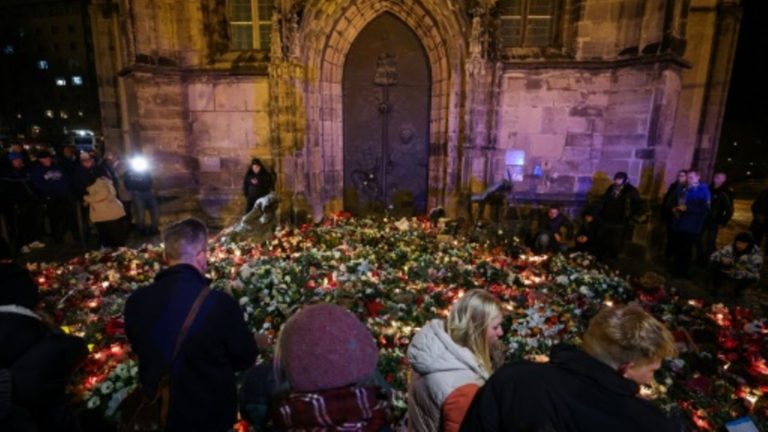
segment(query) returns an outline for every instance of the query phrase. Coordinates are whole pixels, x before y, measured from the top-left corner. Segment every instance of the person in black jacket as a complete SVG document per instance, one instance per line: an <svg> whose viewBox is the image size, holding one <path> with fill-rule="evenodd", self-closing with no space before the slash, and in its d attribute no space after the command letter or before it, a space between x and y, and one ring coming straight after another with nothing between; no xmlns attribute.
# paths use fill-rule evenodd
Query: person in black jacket
<svg viewBox="0 0 768 432"><path fill-rule="evenodd" d="M640 385L650 382L662 359L675 355L676 351L672 335L662 324L638 306L622 306L603 309L591 320L581 349L563 343L552 348L549 363L513 362L496 371L476 395L461 426L461 432L576 431L670 432L678 430L675 424L653 403L639 397Z"/></svg>
<svg viewBox="0 0 768 432"><path fill-rule="evenodd" d="M710 207L700 241L697 245L697 261L700 266L706 266L711 254L715 252L717 238L720 227L724 227L731 219L734 213L734 190L726 183L727 177L725 173L721 172L716 172L713 178L713 182L710 186L710 194L711 196Z"/></svg>
<svg viewBox="0 0 768 432"><path fill-rule="evenodd" d="M131 194L133 202L135 206L135 219L137 228L142 235L154 235L158 233L158 228L159 212L157 199L153 191L153 181L147 165L142 156L135 156L132 160L124 175L124 185L126 190ZM145 211L148 211L150 215L150 225L148 229L145 223Z"/></svg>
<svg viewBox="0 0 768 432"><path fill-rule="evenodd" d="M82 339L64 334L47 321L36 309L39 300L38 289L27 270L9 259L7 255L7 247L1 246L0 261L0 358L0 431L58 431L73 432L81 430L71 410L65 390L72 373L85 359L88 353L86 345Z"/></svg>
<svg viewBox="0 0 768 432"><path fill-rule="evenodd" d="M591 210L586 210L583 215L583 220L578 229L575 236L575 243L573 251L578 252L586 252L594 255L596 252L598 233L598 229L597 224L594 218L594 212Z"/></svg>
<svg viewBox="0 0 768 432"><path fill-rule="evenodd" d="M258 158L253 158L250 166L244 177L243 184L243 193L247 202L245 211L246 215L253 207L256 200L270 193L274 187L274 183L272 175L264 166Z"/></svg>
<svg viewBox="0 0 768 432"><path fill-rule="evenodd" d="M616 257L622 253L626 238L630 233L631 225L637 222L641 215L643 208L642 200L637 189L629 183L628 176L625 172L619 172L614 175L614 182L607 190L595 209L600 228L600 245L597 249L599 257Z"/></svg>
<svg viewBox="0 0 768 432"><path fill-rule="evenodd" d="M571 221L556 207L550 206L547 210L546 214L539 220L538 231L535 237L532 250L536 253L555 252L564 252L567 248L566 240L572 236L574 227Z"/></svg>
<svg viewBox="0 0 768 432"><path fill-rule="evenodd" d="M71 193L71 187L70 180L64 169L54 162L52 154L45 149L37 154L38 163L31 168L31 183L45 204L46 213L50 222L52 234L56 243L61 243L65 234L71 231L75 239L74 223L75 219L75 203Z"/></svg>
<svg viewBox="0 0 768 432"><path fill-rule="evenodd" d="M768 232L768 189L765 189L760 193L751 206L753 220L750 226L750 230L754 238L756 245L763 248L763 251L768 254L768 241L766 247L763 247L763 242L766 232Z"/></svg>
<svg viewBox="0 0 768 432"><path fill-rule="evenodd" d="M670 184L663 198L661 209L661 218L665 225L666 231L665 259L672 259L674 252L674 237L672 227L674 220L674 210L684 198L687 181L687 170L680 170L677 175L676 181Z"/></svg>
<svg viewBox="0 0 768 432"><path fill-rule="evenodd" d="M140 382L149 395L154 394L162 377L170 371L170 403L166 432L187 431L213 432L230 430L236 421L237 403L235 372L245 370L254 363L257 351L254 337L243 318L243 313L236 301L224 292L213 291L207 296L194 320L174 362L170 364L176 341L184 321L198 295L209 283L204 274L207 268L207 228L198 219L186 219L165 229L163 233L165 256L171 266L160 271L151 285L137 290L127 299L124 312L126 333L132 348L138 357Z"/></svg>

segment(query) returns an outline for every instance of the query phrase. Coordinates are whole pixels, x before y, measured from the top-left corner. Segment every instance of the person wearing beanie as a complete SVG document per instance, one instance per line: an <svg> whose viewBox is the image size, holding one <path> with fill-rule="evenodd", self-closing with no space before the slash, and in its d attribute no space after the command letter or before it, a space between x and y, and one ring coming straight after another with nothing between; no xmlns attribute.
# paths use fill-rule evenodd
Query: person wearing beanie
<svg viewBox="0 0 768 432"><path fill-rule="evenodd" d="M613 184L608 188L597 206L595 213L599 226L600 245L597 249L599 257L618 257L623 251L625 242L630 233L631 226L639 220L643 211L643 204L638 190L629 183L628 175L624 172L617 172L614 176Z"/></svg>
<svg viewBox="0 0 768 432"><path fill-rule="evenodd" d="M503 333L501 328L502 308L498 300L485 290L475 289L464 294L451 308L447 320L435 319L424 326L413 338L407 352L407 357L414 373L408 389L408 412L409 430L416 432L431 432L436 431L453 432L458 431L473 398L494 370L490 353Z"/></svg>
<svg viewBox="0 0 768 432"><path fill-rule="evenodd" d="M716 293L721 289L725 288L732 291L734 295L739 295L746 289L758 281L763 264L763 255L760 247L756 245L753 235L747 232L740 232L735 238L732 244L727 245L713 253L710 257L712 291Z"/></svg>
<svg viewBox="0 0 768 432"><path fill-rule="evenodd" d="M46 321L36 309L39 299L38 288L25 268L6 258L0 260L0 344L3 348L0 352L0 412L0 430L22 430L79 432L78 424L70 408L66 392L66 386L72 374L86 358L88 351L83 339L65 334Z"/></svg>
<svg viewBox="0 0 768 432"><path fill-rule="evenodd" d="M244 177L243 184L243 193L246 199L246 207L245 211L246 215L252 209L255 202L260 198L270 193L274 187L274 180L272 175L258 158L253 158Z"/></svg>
<svg viewBox="0 0 768 432"><path fill-rule="evenodd" d="M241 412L258 430L262 430L267 422L264 413L269 412L274 430L338 430L363 432L384 430L387 426L388 387L377 373L378 349L371 333L355 315L340 306L322 303L304 307L286 322L279 336L276 357L272 366L258 366L248 374L241 398ZM316 410L317 405L326 409L321 414ZM266 385L267 390L258 384Z"/></svg>

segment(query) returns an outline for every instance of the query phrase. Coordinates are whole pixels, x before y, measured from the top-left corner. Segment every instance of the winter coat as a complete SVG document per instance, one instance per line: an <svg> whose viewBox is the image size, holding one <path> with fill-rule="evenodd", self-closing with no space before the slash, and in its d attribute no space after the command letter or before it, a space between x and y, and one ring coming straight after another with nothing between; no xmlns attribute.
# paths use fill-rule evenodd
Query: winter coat
<svg viewBox="0 0 768 432"><path fill-rule="evenodd" d="M715 263L720 263L724 259L730 260L733 264L729 265L727 269L731 278L738 280L759 280L761 269L763 265L763 255L761 250L757 245L752 245L750 250L737 256L734 252L734 246L730 244L713 253L710 258L710 262Z"/></svg>
<svg viewBox="0 0 768 432"><path fill-rule="evenodd" d="M252 169L249 169L244 178L243 185L243 192L246 198L254 200L264 196L273 190L274 182L271 174L267 170L266 168L262 168L257 175ZM250 181L255 178L257 181L255 185Z"/></svg>
<svg viewBox="0 0 768 432"><path fill-rule="evenodd" d="M125 216L125 211L122 204L117 198L115 189L111 181L104 177L99 177L92 185L87 188L87 193L83 198L86 203L88 203L90 219L93 223L117 220Z"/></svg>
<svg viewBox="0 0 768 432"><path fill-rule="evenodd" d="M701 183L694 187L687 187L685 191L685 201L686 211L677 214L672 224L673 231L682 233L693 234L698 234L702 232L709 210L711 198L709 190L706 184Z"/></svg>
<svg viewBox="0 0 768 432"><path fill-rule="evenodd" d="M178 264L160 271L151 285L134 291L126 302L124 313L126 333L133 351L138 357L140 383L150 394L154 394L161 378L171 369L169 417L167 431L228 431L236 421L237 403L235 372L247 369L253 364L257 353L254 338L245 321L239 304L230 296L220 291L211 291L203 303L171 368L170 363L176 340L188 312L200 292L210 282L194 267L187 264Z"/></svg>
<svg viewBox="0 0 768 432"><path fill-rule="evenodd" d="M124 184L126 189L131 192L147 192L152 190L153 182L149 172L138 172L129 168L124 175Z"/></svg>
<svg viewBox="0 0 768 432"><path fill-rule="evenodd" d="M639 218L643 210L643 204L637 188L626 182L616 194L615 185L610 186L597 206L595 213L600 222L611 225L627 225Z"/></svg>
<svg viewBox="0 0 768 432"><path fill-rule="evenodd" d="M597 431L646 432L671 432L677 430L674 424L651 402L638 397L639 386L634 382L622 377L612 368L572 346L566 345L556 345L552 350L549 363L515 362L508 364L497 371L479 391L470 408L461 427L461 432L519 432L526 431L543 432L547 431L568 432Z"/></svg>
<svg viewBox="0 0 768 432"><path fill-rule="evenodd" d="M573 224L568 217L563 214L558 214L554 219L550 219L545 213L540 219L538 229L539 233L546 233L551 235L558 234L562 236L562 241L572 236L574 228ZM561 232L565 228L565 233Z"/></svg>
<svg viewBox="0 0 768 432"><path fill-rule="evenodd" d="M734 204L733 200L734 196L733 190L726 186L722 186L719 188L710 187L711 203L707 223L711 225L717 225L724 226L729 221L730 221L734 213Z"/></svg>
<svg viewBox="0 0 768 432"><path fill-rule="evenodd" d="M661 215L663 220L671 223L674 219L673 208L677 207L682 194L684 194L686 184L675 181L669 187L663 198L661 211Z"/></svg>
<svg viewBox="0 0 768 432"><path fill-rule="evenodd" d="M447 431L457 431L472 400L479 387L483 385L489 375L473 353L467 348L456 344L446 332L444 320L435 319L423 327L413 338L407 352L407 356L413 371L412 381L409 386L408 408L409 426L411 431L424 432Z"/></svg>
<svg viewBox="0 0 768 432"><path fill-rule="evenodd" d="M71 192L71 187L70 180L65 171L60 167L56 165L52 165L49 167L40 164L32 167L30 175L32 184L37 191L45 198L50 198L65 199L69 197Z"/></svg>

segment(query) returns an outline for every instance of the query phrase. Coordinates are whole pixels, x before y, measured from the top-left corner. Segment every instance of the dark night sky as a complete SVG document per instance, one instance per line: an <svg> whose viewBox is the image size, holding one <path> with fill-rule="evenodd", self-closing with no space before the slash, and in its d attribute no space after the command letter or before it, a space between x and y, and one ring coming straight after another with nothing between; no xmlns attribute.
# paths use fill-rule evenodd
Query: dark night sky
<svg viewBox="0 0 768 432"><path fill-rule="evenodd" d="M743 13L732 78L729 92L720 144L718 159L718 168L725 169L733 180L746 179L768 179L768 158L765 153L768 148L768 21L768 0L742 0ZM734 140L738 145L734 146Z"/></svg>

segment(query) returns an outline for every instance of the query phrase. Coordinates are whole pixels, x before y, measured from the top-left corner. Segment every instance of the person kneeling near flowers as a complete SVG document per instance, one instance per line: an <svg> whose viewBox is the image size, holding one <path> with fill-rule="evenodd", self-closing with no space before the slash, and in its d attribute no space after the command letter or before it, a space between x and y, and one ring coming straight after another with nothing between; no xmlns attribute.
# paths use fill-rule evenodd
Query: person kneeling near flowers
<svg viewBox="0 0 768 432"><path fill-rule="evenodd" d="M639 398L640 386L651 382L663 359L677 354L674 341L669 329L637 305L604 308L591 319L580 349L563 343L552 348L549 363L514 362L499 369L477 394L461 427L462 432L519 431L576 431L671 432L679 429L653 402Z"/></svg>
<svg viewBox="0 0 768 432"><path fill-rule="evenodd" d="M389 430L388 421L390 393L389 386L377 372L378 349L371 333L353 313L337 305L321 303L304 307L286 322L279 336L273 362L257 365L247 373L241 390L240 405L241 414L256 430L299 431L320 430L327 431L376 432Z"/></svg>
<svg viewBox="0 0 768 432"><path fill-rule="evenodd" d="M412 380L408 391L408 410L409 430L418 432L457 431L474 396L493 371L491 350L503 333L501 328L502 314L501 304L493 295L482 289L476 289L468 292L453 304L446 321L436 319L431 321L415 335L407 351L407 356L413 370Z"/></svg>
<svg viewBox="0 0 768 432"><path fill-rule="evenodd" d="M758 281L760 277L760 272L763 265L763 258L761 250L755 243L753 236L747 232L743 232L736 235L733 243L714 252L710 257L710 263L712 274L711 283L714 291L721 287L731 287L734 295L740 295L744 290Z"/></svg>

